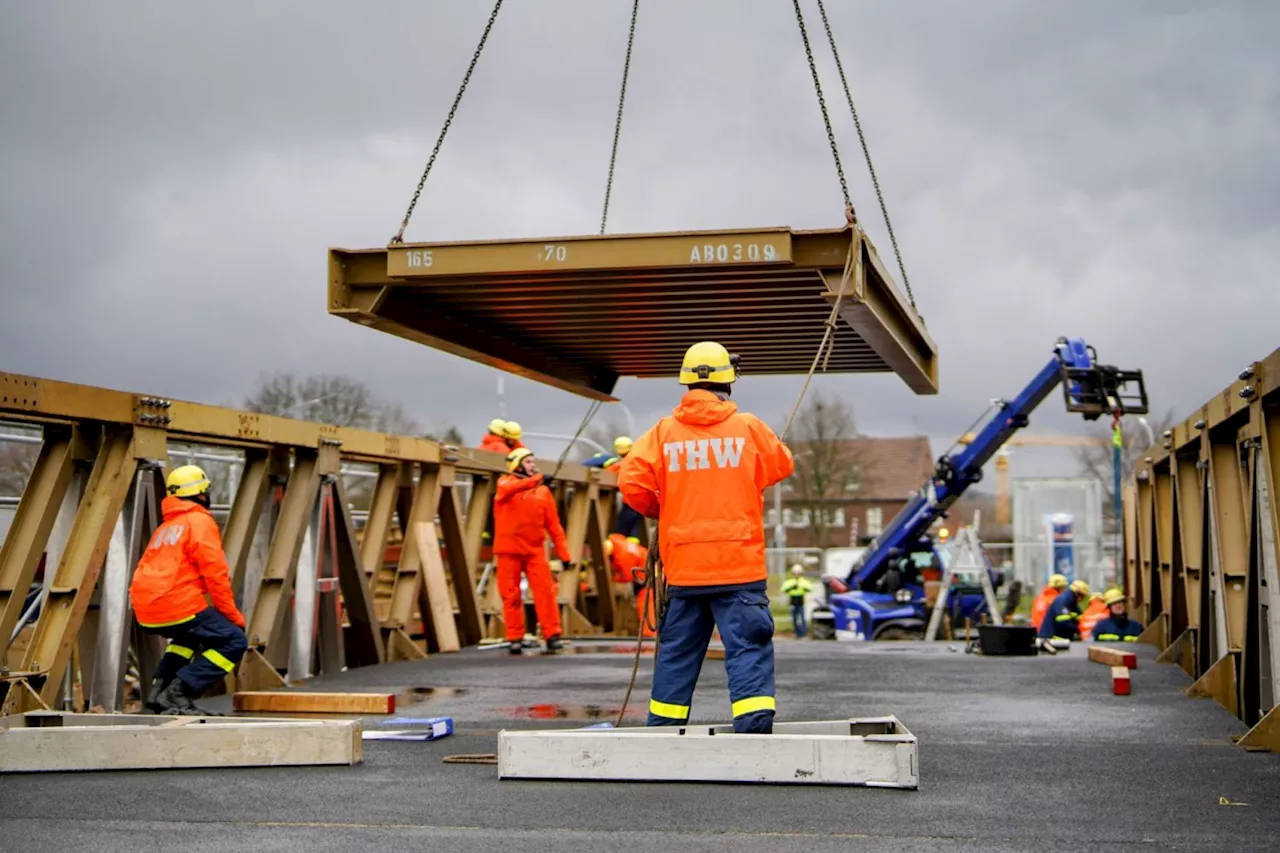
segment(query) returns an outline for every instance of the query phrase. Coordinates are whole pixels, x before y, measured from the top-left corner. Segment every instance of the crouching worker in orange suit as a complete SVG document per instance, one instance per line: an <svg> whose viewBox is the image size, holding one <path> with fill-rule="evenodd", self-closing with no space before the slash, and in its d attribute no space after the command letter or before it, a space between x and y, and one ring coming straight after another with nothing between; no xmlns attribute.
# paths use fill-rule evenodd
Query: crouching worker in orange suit
<svg viewBox="0 0 1280 853"><path fill-rule="evenodd" d="M792 455L769 426L751 414L741 413L730 398L738 361L721 344L703 341L687 349L678 379L688 389L677 407L635 442L632 450L619 465L618 487L625 501L646 517L659 519L659 544L667 593L667 607L659 626L647 726L687 724L693 693L713 631L718 628L724 647L734 733L771 734L776 709L773 636L774 628L766 586L763 490L785 479L795 470Z"/></svg>
<svg viewBox="0 0 1280 853"><path fill-rule="evenodd" d="M520 655L525 631L524 608L521 590L521 574L526 577L533 596L536 616L544 634L547 652L557 652L563 648L557 589L546 555L545 544L549 533L559 559L569 568L571 557L566 536L558 517L554 498L529 449L517 448L507 455L508 474L500 476L497 485L493 511L495 526L494 549L498 588L503 601L505 630L511 655Z"/></svg>
<svg viewBox="0 0 1280 853"><path fill-rule="evenodd" d="M130 598L135 617L145 632L170 638L155 674L144 707L154 713L189 715L209 714L193 704L208 688L233 672L246 650L245 619L236 605L217 523L209 512L209 479L199 466L189 465L174 469L167 478L167 495L162 502L163 523L156 529L136 568L130 586Z"/></svg>
<svg viewBox="0 0 1280 853"><path fill-rule="evenodd" d="M646 609L649 622L656 625L654 613L654 595L644 596L644 582L636 580L636 576L644 569L647 561L648 551L635 540L626 537L619 533L612 533L606 541L604 546L612 567L612 578L615 583L628 583L633 587L641 634L645 636L654 636L654 632L646 623Z"/></svg>

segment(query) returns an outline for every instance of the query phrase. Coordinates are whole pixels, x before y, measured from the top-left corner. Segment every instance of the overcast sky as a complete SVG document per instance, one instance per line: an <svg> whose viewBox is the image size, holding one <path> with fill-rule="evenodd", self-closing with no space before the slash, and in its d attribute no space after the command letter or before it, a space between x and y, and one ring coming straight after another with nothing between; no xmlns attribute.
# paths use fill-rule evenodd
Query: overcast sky
<svg viewBox="0 0 1280 853"><path fill-rule="evenodd" d="M360 378L428 424L456 423L472 438L497 411L497 371L328 316L325 309L326 248L383 246L395 231L490 10L489 0L342 2L6 2L0 5L0 369L212 403L239 403L263 370L340 371ZM1158 0L911 0L892 4L842 0L827 3L920 309L941 352L941 394L918 398L894 376L824 376L815 387L850 399L866 434L928 433L938 453L995 397L1015 395L1044 363L1058 335L1084 335L1105 361L1146 370L1154 412L1186 413L1280 343L1280 3ZM610 218L611 232L774 225L839 227L842 202L790 2L780 0L644 0L641 10ZM626 0L509 0L502 11L406 237L413 241L595 233L598 225L630 5ZM856 206L883 258L892 254L832 63L823 60L824 80ZM588 404L583 398L508 376L506 411L529 431L572 432ZM785 418L802 378L750 378L737 391L738 402L776 424ZM623 380L617 389L642 429L670 408L680 393L674 382ZM1013 474L1075 473L1060 453L1019 450ZM1085 431L1051 396L1032 423L1038 431ZM814 48L826 52L815 3L805 0Z"/></svg>

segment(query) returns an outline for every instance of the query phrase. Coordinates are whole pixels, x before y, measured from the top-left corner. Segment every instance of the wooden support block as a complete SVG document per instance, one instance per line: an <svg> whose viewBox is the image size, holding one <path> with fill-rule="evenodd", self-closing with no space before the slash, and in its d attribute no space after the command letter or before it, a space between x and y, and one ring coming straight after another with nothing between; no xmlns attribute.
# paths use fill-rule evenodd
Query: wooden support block
<svg viewBox="0 0 1280 853"><path fill-rule="evenodd" d="M709 647L704 658L710 660L725 660L725 651L723 647Z"/></svg>
<svg viewBox="0 0 1280 853"><path fill-rule="evenodd" d="M653 781L774 783L863 786L914 789L918 787L917 739L895 717L889 717L775 724L771 735L735 735L731 725L702 725L609 729L499 731L497 755L499 779L569 779L589 781Z"/></svg>
<svg viewBox="0 0 1280 853"><path fill-rule="evenodd" d="M362 762L362 724L360 720L277 720L111 714L93 715L35 713L0 718L0 772L29 772L324 765L354 765Z"/></svg>
<svg viewBox="0 0 1280 853"><path fill-rule="evenodd" d="M1237 745L1248 751L1264 751L1276 753L1280 753L1280 704L1269 711L1244 735L1237 741Z"/></svg>
<svg viewBox="0 0 1280 853"><path fill-rule="evenodd" d="M389 714L395 712L395 694L375 693L338 693L258 691L254 692L238 692L233 695L233 709L238 712L375 714Z"/></svg>
<svg viewBox="0 0 1280 853"><path fill-rule="evenodd" d="M1113 695L1130 695L1130 676L1129 669L1123 666L1112 666L1111 670Z"/></svg>
<svg viewBox="0 0 1280 853"><path fill-rule="evenodd" d="M1089 646L1087 658L1091 661L1115 667L1124 667L1130 669L1138 669L1138 661L1136 653L1094 644Z"/></svg>

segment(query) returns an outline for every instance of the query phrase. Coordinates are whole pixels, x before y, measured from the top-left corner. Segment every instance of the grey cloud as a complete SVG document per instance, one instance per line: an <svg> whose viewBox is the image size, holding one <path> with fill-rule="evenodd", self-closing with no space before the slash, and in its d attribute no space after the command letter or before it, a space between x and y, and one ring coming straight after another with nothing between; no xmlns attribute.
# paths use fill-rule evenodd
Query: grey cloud
<svg viewBox="0 0 1280 853"><path fill-rule="evenodd" d="M426 422L455 421L471 436L496 412L495 371L331 318L324 313L324 248L383 244L394 232L489 11L485 2L344 4L296 1L197 8L173 3L7 4L0 27L0 107L0 288L0 368L212 402L239 401L261 371L341 370L363 378ZM1146 368L1157 412L1200 405L1244 364L1274 349L1280 226L1278 8L1272 3L936 2L828 6L922 312L942 352L942 394L916 398L895 377L819 377L818 388L851 398L861 427L871 433L926 432L939 452L995 396L1013 395L1043 362L1058 334L1084 334L1107 361ZM612 232L767 225L838 226L839 190L789 4L719 0L694 5L671 0L642 4L610 222ZM597 229L630 4L563 1L505 5L409 231L412 240L594 233ZM803 3L860 218L892 268L891 252L813 3ZM583 399L508 376L507 411L532 431L571 433L588 405ZM800 386L800 377L750 377L739 389L738 402L780 425ZM672 382L624 380L617 389L641 425L667 412L680 390ZM1052 398L1035 418L1036 429L1081 431ZM1021 453L1016 474L1062 463Z"/></svg>

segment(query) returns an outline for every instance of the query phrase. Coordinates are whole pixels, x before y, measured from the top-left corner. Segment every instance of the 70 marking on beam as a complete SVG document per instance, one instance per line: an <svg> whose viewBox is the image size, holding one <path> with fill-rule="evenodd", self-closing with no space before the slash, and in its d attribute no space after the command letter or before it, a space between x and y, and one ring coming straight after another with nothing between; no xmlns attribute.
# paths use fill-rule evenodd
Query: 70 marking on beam
<svg viewBox="0 0 1280 853"><path fill-rule="evenodd" d="M567 259L567 247L562 244L544 244L538 251L538 260L545 263L564 263Z"/></svg>

